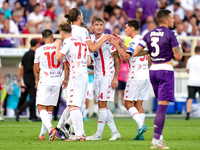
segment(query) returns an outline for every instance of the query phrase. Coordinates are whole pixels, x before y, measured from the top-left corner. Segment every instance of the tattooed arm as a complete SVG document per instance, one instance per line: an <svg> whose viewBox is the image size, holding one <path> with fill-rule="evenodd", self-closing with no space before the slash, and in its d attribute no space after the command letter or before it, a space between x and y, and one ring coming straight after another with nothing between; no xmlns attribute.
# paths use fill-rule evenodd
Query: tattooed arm
<svg viewBox="0 0 200 150"><path fill-rule="evenodd" d="M149 54L149 51L148 50L144 50L142 46L138 44L136 48L135 47L134 56L143 56Z"/></svg>
<svg viewBox="0 0 200 150"><path fill-rule="evenodd" d="M182 58L182 56L183 52L181 47L180 46L172 48L174 54L174 58L177 60L181 60Z"/></svg>
<svg viewBox="0 0 200 150"><path fill-rule="evenodd" d="M118 86L118 76L119 74L121 61L117 51L116 51L112 53L112 57L114 58L115 64L115 73L114 77L112 81L112 84L111 85L113 89L116 89Z"/></svg>

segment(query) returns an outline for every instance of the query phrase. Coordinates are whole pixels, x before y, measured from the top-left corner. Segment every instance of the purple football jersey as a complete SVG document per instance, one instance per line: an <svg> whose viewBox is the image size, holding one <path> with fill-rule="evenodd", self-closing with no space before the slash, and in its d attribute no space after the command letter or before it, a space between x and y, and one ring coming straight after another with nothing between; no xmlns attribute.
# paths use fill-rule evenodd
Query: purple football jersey
<svg viewBox="0 0 200 150"><path fill-rule="evenodd" d="M161 26L159 26L159 27L149 32L144 36L142 42L139 44L143 47L147 47L149 51L149 53L151 57L151 61L154 63L164 63L170 61L173 57L173 53L172 49L173 47L177 47L179 46L178 39L175 32L172 31L165 27Z"/></svg>

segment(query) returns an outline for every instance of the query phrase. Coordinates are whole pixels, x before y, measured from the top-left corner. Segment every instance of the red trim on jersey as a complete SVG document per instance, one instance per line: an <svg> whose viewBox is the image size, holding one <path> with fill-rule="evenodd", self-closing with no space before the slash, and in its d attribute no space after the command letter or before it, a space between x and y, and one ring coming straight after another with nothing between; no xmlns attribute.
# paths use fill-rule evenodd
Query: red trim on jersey
<svg viewBox="0 0 200 150"><path fill-rule="evenodd" d="M102 65L103 76L105 76L105 65L103 55L102 48L100 47L99 51L101 59Z"/></svg>
<svg viewBox="0 0 200 150"><path fill-rule="evenodd" d="M68 67L70 67L70 64L68 60L66 60Z"/></svg>
<svg viewBox="0 0 200 150"><path fill-rule="evenodd" d="M71 109L70 110L70 111L77 110L79 109L76 107Z"/></svg>
<svg viewBox="0 0 200 150"><path fill-rule="evenodd" d="M137 112L135 113L131 116L131 118L136 114L140 114Z"/></svg>
<svg viewBox="0 0 200 150"><path fill-rule="evenodd" d="M60 52L59 53L65 56L66 55Z"/></svg>
<svg viewBox="0 0 200 150"><path fill-rule="evenodd" d="M98 121L98 123L103 123L103 121Z"/></svg>

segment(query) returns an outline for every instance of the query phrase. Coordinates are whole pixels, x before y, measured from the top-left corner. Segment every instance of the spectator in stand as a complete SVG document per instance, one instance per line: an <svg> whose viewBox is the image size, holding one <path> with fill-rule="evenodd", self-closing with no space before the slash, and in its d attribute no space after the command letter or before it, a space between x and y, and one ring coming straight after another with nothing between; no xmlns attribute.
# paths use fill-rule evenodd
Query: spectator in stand
<svg viewBox="0 0 200 150"><path fill-rule="evenodd" d="M92 24L90 23L92 18L91 19L92 13L92 0L87 0L86 4L81 6L80 5L80 10L81 10L84 17L83 18L83 22L87 24L89 26Z"/></svg>
<svg viewBox="0 0 200 150"><path fill-rule="evenodd" d="M19 32L22 33L26 26L27 22L26 17L24 15L24 7L22 7L18 9L20 10L22 15L19 22L18 23Z"/></svg>
<svg viewBox="0 0 200 150"><path fill-rule="evenodd" d="M114 10L115 6L117 6L117 4L118 0L111 0L109 4L105 7L104 12L104 18L106 21L110 19L109 18L111 17L111 14L113 14L113 8Z"/></svg>
<svg viewBox="0 0 200 150"><path fill-rule="evenodd" d="M182 25L181 23L177 25L175 31L174 29L175 34L176 32L178 36L183 36L183 37L187 36L187 34L184 30L183 23Z"/></svg>
<svg viewBox="0 0 200 150"><path fill-rule="evenodd" d="M38 4L37 3L34 7L34 11L29 14L27 18L27 21L33 21L37 24L43 23L42 22L44 18L44 17L40 12L40 5Z"/></svg>
<svg viewBox="0 0 200 150"><path fill-rule="evenodd" d="M33 12L34 11L34 7L37 3L37 1L35 0L29 0L29 2L25 5L24 9L25 7L25 16L28 17L29 13Z"/></svg>
<svg viewBox="0 0 200 150"><path fill-rule="evenodd" d="M164 9L169 5L169 1L167 0L160 0L160 6L159 4L160 8L160 9Z"/></svg>
<svg viewBox="0 0 200 150"><path fill-rule="evenodd" d="M4 1L3 4L2 8L0 8L0 12L3 11L5 16L5 19L10 19L12 15L10 10L9 9L9 5L8 1Z"/></svg>
<svg viewBox="0 0 200 150"><path fill-rule="evenodd" d="M122 13L125 18L127 21L132 19L136 19L137 18L136 14L137 16L137 12L140 2L140 0L125 0L123 3L123 9Z"/></svg>
<svg viewBox="0 0 200 150"><path fill-rule="evenodd" d="M143 36L150 31L156 28L157 28L157 24L153 21L154 22L151 21L147 23L147 29L146 29L140 34Z"/></svg>
<svg viewBox="0 0 200 150"><path fill-rule="evenodd" d="M116 16L117 19L119 20L119 19L122 15L122 10L119 6L115 6L117 7L114 7L113 12Z"/></svg>
<svg viewBox="0 0 200 150"><path fill-rule="evenodd" d="M196 12L197 25L200 27L200 9L197 9Z"/></svg>
<svg viewBox="0 0 200 150"><path fill-rule="evenodd" d="M183 24L183 30L188 34L186 35L190 35L191 31L192 33L192 28L193 27L189 28L189 22L188 21L184 21Z"/></svg>
<svg viewBox="0 0 200 150"><path fill-rule="evenodd" d="M189 11L194 11L194 0L180 0L181 6L186 12Z"/></svg>
<svg viewBox="0 0 200 150"><path fill-rule="evenodd" d="M51 18L48 16L46 16L46 18L45 16L41 26L40 31L36 33L39 33L46 29L50 29L53 33L55 31L55 27L54 29L53 24Z"/></svg>
<svg viewBox="0 0 200 150"><path fill-rule="evenodd" d="M51 21L56 21L56 16L54 10L55 12L55 7L54 3L47 3L47 11L46 11L44 16L49 16L51 19Z"/></svg>
<svg viewBox="0 0 200 150"><path fill-rule="evenodd" d="M145 1L147 0L142 0L140 3L139 10L138 8L140 21L141 22L141 26L146 22L146 18L149 16L153 16L155 19L156 14L159 9L158 4L156 0L151 0Z"/></svg>
<svg viewBox="0 0 200 150"><path fill-rule="evenodd" d="M65 6L64 11L65 12L60 13L56 21L57 25L57 26L61 24L62 23L66 22L65 14L68 14L70 10L70 7L69 6Z"/></svg>
<svg viewBox="0 0 200 150"><path fill-rule="evenodd" d="M118 25L116 26L118 26L120 30L120 34L124 34L122 33L126 34L124 32L125 22L126 22L124 17L122 15L119 19L118 17Z"/></svg>
<svg viewBox="0 0 200 150"><path fill-rule="evenodd" d="M3 27L4 16L5 18L4 13L3 11L2 11L0 11L0 31Z"/></svg>
<svg viewBox="0 0 200 150"><path fill-rule="evenodd" d="M193 26L191 34L191 36L199 36L200 35L199 28L196 24L195 26Z"/></svg>
<svg viewBox="0 0 200 150"><path fill-rule="evenodd" d="M175 0L174 4L172 4L166 7L166 9L170 10L172 15L174 15L172 16L178 15L181 20L184 20L185 14L184 10L182 9L184 8L181 8L180 0Z"/></svg>
<svg viewBox="0 0 200 150"><path fill-rule="evenodd" d="M149 16L146 18L146 22L142 25L141 29L141 33L142 32L147 29L147 26L148 22L155 22L154 17L153 16Z"/></svg>
<svg viewBox="0 0 200 150"><path fill-rule="evenodd" d="M105 24L105 32L109 34L112 34L114 29L114 27L118 25L118 19L117 21L116 16L114 13L110 14L109 22L108 20Z"/></svg>
<svg viewBox="0 0 200 150"><path fill-rule="evenodd" d="M65 0L59 0L57 5L56 6L55 12L56 16L60 16L58 15L63 12L66 5L65 2Z"/></svg>
<svg viewBox="0 0 200 150"><path fill-rule="evenodd" d="M73 7L77 7L77 2L74 0L67 0L66 2L66 6L70 7L70 9L75 8Z"/></svg>
<svg viewBox="0 0 200 150"><path fill-rule="evenodd" d="M0 47L14 47L15 42L13 38L7 37L3 38L2 36L0 39ZM3 27L0 31L0 34L10 34L10 21L7 19L3 21Z"/></svg>
<svg viewBox="0 0 200 150"><path fill-rule="evenodd" d="M20 2L19 1L15 1L13 11L12 9L12 13L16 10L22 8L22 6Z"/></svg>
<svg viewBox="0 0 200 150"><path fill-rule="evenodd" d="M104 9L103 4L103 2L101 0L97 0L93 9L92 15L94 16L98 16L102 18L103 18L104 12L103 7Z"/></svg>

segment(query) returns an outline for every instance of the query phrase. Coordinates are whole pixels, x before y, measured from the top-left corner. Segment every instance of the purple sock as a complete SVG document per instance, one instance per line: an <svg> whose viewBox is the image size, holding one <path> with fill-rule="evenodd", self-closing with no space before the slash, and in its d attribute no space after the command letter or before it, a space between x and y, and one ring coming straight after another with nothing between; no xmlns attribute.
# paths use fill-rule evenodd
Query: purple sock
<svg viewBox="0 0 200 150"><path fill-rule="evenodd" d="M169 105L158 105L158 107L155 118L154 123L154 133L153 138L157 139L158 141L160 137L161 134L162 136L162 132L164 125L165 121L165 117L168 106Z"/></svg>

